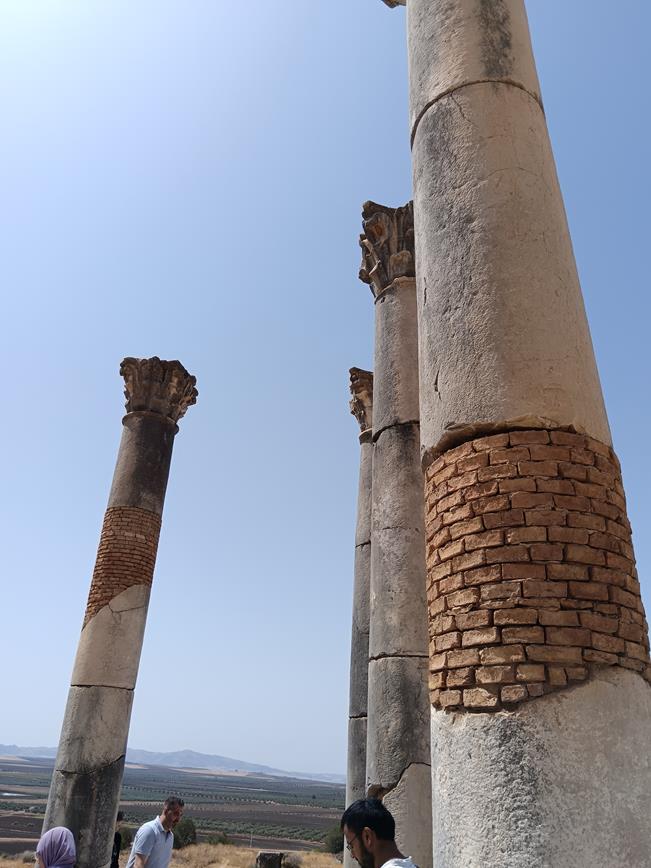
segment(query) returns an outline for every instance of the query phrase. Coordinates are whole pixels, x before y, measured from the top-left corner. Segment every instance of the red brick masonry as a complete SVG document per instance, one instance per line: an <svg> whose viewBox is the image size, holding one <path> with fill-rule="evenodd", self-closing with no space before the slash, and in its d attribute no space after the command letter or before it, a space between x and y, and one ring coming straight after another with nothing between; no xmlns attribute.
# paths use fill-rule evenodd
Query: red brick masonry
<svg viewBox="0 0 651 868"><path fill-rule="evenodd" d="M113 507L106 510L83 626L102 608L121 592L137 584L151 585L153 576L161 524L160 516L145 510L129 507Z"/></svg>
<svg viewBox="0 0 651 868"><path fill-rule="evenodd" d="M589 437L560 431L524 430L478 438L446 452L427 469L425 482L430 650L430 690L432 703L439 708L494 711L588 678L593 665L618 665L638 672L651 681L648 633L636 570L619 463L611 448Z"/></svg>

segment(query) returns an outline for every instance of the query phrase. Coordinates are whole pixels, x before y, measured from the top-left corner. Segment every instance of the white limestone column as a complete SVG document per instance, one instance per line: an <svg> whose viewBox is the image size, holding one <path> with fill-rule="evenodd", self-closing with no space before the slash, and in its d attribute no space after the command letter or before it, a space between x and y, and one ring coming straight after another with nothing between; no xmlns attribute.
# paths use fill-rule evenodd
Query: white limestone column
<svg viewBox="0 0 651 868"><path fill-rule="evenodd" d="M449 868L497 866L641 866L651 864L651 827L647 815L651 791L651 694L647 627L641 602L619 465L614 453L535 70L523 0L407 0L420 360L420 407L427 524L428 598L430 619L434 833L434 865Z"/></svg>
<svg viewBox="0 0 651 868"><path fill-rule="evenodd" d="M123 420L123 433L104 522L72 678L47 805L43 831L62 825L72 830L77 845L77 868L104 868L109 865L123 772L133 695L137 677L173 445L178 421L197 398L196 381L178 361L125 358L119 371L125 379L126 415Z"/></svg>
<svg viewBox="0 0 651 868"><path fill-rule="evenodd" d="M372 497L371 596L368 703L367 795L381 797L396 819L398 846L423 868L431 865L431 794L427 671L428 645L425 590L423 486L419 455L417 323L413 249L413 212L411 203L395 210L368 202L363 208L363 261L360 278L371 285L375 298L375 362L373 428L374 443Z"/></svg>
<svg viewBox="0 0 651 868"><path fill-rule="evenodd" d="M371 549L371 511L373 444L372 437L373 373L353 367L350 371L351 411L360 425L360 463L357 510L351 642L347 772L346 789L346 805L366 796L366 763L370 597ZM353 868L354 860L349 852L344 850L344 868Z"/></svg>

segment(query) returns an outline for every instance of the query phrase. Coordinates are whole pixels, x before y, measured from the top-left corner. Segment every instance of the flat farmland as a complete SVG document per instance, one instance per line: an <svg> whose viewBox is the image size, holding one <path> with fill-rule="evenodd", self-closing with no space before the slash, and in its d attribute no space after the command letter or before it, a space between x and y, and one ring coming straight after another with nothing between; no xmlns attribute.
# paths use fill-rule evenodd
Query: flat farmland
<svg viewBox="0 0 651 868"><path fill-rule="evenodd" d="M216 772L192 769L176 769L158 766L126 766L121 797L127 825L134 828L156 815L164 798L171 793L181 795L186 803L185 814L195 822L200 838L205 840L218 833L225 833L232 842L261 847L299 849L319 848L326 832L338 823L344 806L345 790L344 785L287 778ZM52 760L32 760L0 758L0 853L14 853L33 848L40 831L53 764Z"/></svg>

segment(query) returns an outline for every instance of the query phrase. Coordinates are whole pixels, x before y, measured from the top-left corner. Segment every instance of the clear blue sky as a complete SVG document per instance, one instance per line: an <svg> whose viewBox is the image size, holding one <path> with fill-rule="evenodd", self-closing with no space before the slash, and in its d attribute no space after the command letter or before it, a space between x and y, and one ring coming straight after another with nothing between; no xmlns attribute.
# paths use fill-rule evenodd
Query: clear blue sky
<svg viewBox="0 0 651 868"><path fill-rule="evenodd" d="M372 311L370 290L358 282L360 207L365 198L397 206L410 198L404 9L390 10L379 0L237 0L39 0L5 0L0 7L0 165L4 399L1 544L3 581L0 638L5 664L0 743L56 744L119 438L123 405L118 363L126 355L178 358L198 377L199 401L182 422L176 445L130 737L131 746L159 750L191 748L297 770L344 771L353 542L358 452L356 423L348 412L347 369L372 366ZM645 72L651 8L644 0L535 0L527 2L545 103L617 451L622 461L646 606L651 607L649 520L649 285L648 76Z"/></svg>

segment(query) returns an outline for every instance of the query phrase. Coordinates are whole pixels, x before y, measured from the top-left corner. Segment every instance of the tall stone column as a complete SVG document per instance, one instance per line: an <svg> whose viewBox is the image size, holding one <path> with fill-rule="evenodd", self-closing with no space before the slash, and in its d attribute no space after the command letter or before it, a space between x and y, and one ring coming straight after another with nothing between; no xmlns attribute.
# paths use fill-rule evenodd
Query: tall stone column
<svg viewBox="0 0 651 868"><path fill-rule="evenodd" d="M435 866L639 866L651 864L651 765L651 699L648 634L636 571L619 464L614 453L535 70L523 0L407 0L420 353L421 425L427 518L428 602L432 637L431 679Z"/></svg>
<svg viewBox="0 0 651 868"><path fill-rule="evenodd" d="M105 516L66 708L44 823L44 831L59 824L71 829L76 839L79 868L102 868L110 863L114 825L120 794L132 702L139 663L173 445L179 419L196 400L195 380L178 361L162 361L156 357L149 359L125 358L119 371L125 380L126 413L119 452Z"/></svg>
<svg viewBox="0 0 651 868"><path fill-rule="evenodd" d="M366 752L367 730L368 672L371 553L371 505L373 446L372 437L373 373L353 367L350 371L351 411L360 425L360 465L357 508L350 669L350 682L346 795L346 805L366 796ZM354 861L347 849L344 854L345 868L352 868Z"/></svg>
<svg viewBox="0 0 651 868"><path fill-rule="evenodd" d="M381 797L396 818L398 845L423 868L431 866L431 796L429 730L430 713L427 689L428 643L426 605L423 484L419 458L418 359L412 204L394 210L368 202L363 208L362 265L359 278L371 285L375 300L375 374L374 378L372 520L367 759L367 794Z"/></svg>

